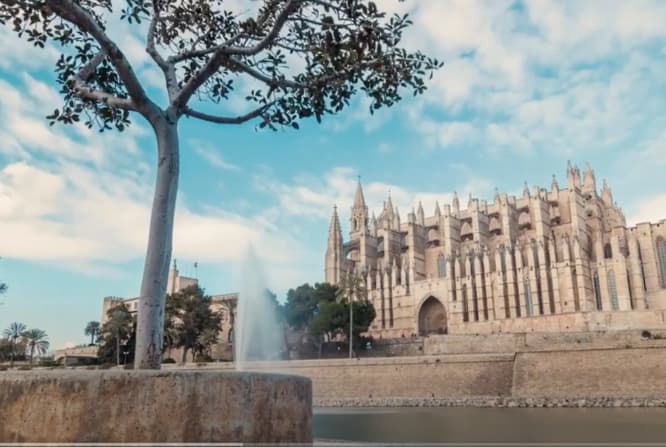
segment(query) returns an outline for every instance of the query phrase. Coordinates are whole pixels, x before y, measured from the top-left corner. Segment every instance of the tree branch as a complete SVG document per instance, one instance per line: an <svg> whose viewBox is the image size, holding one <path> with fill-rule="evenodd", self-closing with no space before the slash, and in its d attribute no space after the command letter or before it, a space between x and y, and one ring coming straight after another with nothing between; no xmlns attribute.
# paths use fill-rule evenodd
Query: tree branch
<svg viewBox="0 0 666 447"><path fill-rule="evenodd" d="M146 43L147 41L146 50L147 52L161 69L165 77L166 86L169 98L172 99L177 93L178 84L176 78L175 65L162 57L156 48L155 41L155 37L157 26L160 21L160 11L159 0L155 0L153 3L153 13L147 34Z"/></svg>
<svg viewBox="0 0 666 447"><path fill-rule="evenodd" d="M73 82L73 89L79 98L91 100L97 102L102 102L112 107L133 111L137 110L136 106L130 98L121 98L111 94L91 88L86 82L94 72L96 68L106 57L104 52L100 51L72 78Z"/></svg>
<svg viewBox="0 0 666 447"><path fill-rule="evenodd" d="M258 53L270 45L273 40L277 37L288 18L291 13L293 13L303 0L288 0L288 2L276 18L272 28L265 38L256 45L250 48L234 47L223 46L218 49L204 66L199 71L196 75L191 78L172 102L172 106L178 111L183 109L196 90L208 79L212 76L229 56L234 54L250 56Z"/></svg>
<svg viewBox="0 0 666 447"><path fill-rule="evenodd" d="M227 117L211 115L196 111L188 107L185 108L184 115L210 122L221 124L240 124L255 118L258 117L272 106L277 101L272 101L244 115L236 117Z"/></svg>
<svg viewBox="0 0 666 447"><path fill-rule="evenodd" d="M71 0L45 0L55 14L75 25L95 39L115 68L130 96L136 106L136 110L142 113L147 117L152 116L159 108L149 99L129 62L123 53L118 47L106 34L102 28L87 11L77 3Z"/></svg>

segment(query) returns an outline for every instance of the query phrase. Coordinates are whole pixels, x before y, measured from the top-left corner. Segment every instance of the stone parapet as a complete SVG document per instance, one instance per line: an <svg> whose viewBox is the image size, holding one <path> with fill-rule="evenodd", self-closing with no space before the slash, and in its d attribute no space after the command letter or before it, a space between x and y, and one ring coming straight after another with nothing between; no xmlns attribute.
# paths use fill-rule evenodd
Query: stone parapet
<svg viewBox="0 0 666 447"><path fill-rule="evenodd" d="M311 443L312 391L310 379L290 375L208 371L97 371L67 370L60 371L0 372L0 441L18 443L213 443L235 442L256 443Z"/></svg>

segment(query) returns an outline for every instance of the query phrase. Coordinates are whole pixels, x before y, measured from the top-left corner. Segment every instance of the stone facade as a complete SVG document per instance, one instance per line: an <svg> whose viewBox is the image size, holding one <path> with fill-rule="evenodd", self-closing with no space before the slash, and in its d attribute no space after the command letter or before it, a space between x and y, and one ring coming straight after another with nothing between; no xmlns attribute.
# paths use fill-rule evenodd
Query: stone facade
<svg viewBox="0 0 666 447"><path fill-rule="evenodd" d="M391 338L434 333L485 333L606 329L605 323L613 314L641 312L641 318L626 317L628 328L639 328L644 320L658 320L656 327L665 326L660 310L666 309L666 220L627 227L625 218L605 180L599 193L593 171L588 165L581 175L579 167L567 165L567 188L560 188L554 175L550 189L525 186L521 198L496 192L492 202L469 197L466 209L461 208L456 194L450 205L436 206L432 215L426 216L421 204L402 221L389 196L379 217L369 216L360 181L356 191L351 211L349 240L344 242L336 208L332 215L325 258L325 281L334 284L339 283L343 275L353 271L363 277L369 297L378 314L369 331L375 337ZM654 318L644 316L654 311Z"/></svg>
<svg viewBox="0 0 666 447"><path fill-rule="evenodd" d="M228 293L226 294L211 295L211 309L219 314L221 318L221 327L218 336L218 344L213 348L212 352L214 358L230 359L230 346L232 337L233 319L234 315L230 315L229 308L235 309L238 298L238 293ZM172 294L193 285L198 285L198 279L189 277L181 276L175 260L173 266L169 273L167 291L168 294ZM112 308L122 303L126 305L131 313L135 314L138 310L139 297L125 298L110 296L104 298L103 302L101 323L104 324L108 319L108 311ZM173 358L179 358L180 353L175 349L171 354Z"/></svg>

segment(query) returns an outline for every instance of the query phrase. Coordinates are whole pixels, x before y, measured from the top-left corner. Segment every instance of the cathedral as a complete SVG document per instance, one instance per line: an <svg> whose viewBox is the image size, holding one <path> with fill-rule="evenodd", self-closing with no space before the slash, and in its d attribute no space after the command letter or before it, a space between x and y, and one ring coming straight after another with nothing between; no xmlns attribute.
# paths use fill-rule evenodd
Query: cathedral
<svg viewBox="0 0 666 447"><path fill-rule="evenodd" d="M403 222L389 195L379 216L369 215L360 180L351 210L349 240L344 242L338 214L335 208L330 223L325 261L325 281L336 285L347 275L360 275L377 315L368 332L375 338L393 338L433 334L470 334L639 329L666 327L662 317L666 304L666 222L642 223L629 227L606 182L598 190L594 172L588 165L583 172L568 163L566 188L560 188L554 175L549 189L525 186L520 198L496 192L491 202L470 197L465 209L455 194L451 204L436 205L431 215L426 214L420 202Z"/></svg>

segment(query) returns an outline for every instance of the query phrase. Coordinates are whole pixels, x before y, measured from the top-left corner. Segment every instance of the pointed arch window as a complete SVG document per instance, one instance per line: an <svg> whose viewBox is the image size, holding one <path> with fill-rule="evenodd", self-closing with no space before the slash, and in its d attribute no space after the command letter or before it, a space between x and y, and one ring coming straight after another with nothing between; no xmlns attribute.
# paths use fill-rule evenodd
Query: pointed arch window
<svg viewBox="0 0 666 447"><path fill-rule="evenodd" d="M440 254L437 259L438 275L439 278L443 278L446 277L446 262L445 258L443 254Z"/></svg>
<svg viewBox="0 0 666 447"><path fill-rule="evenodd" d="M595 294L596 309L600 311L602 310L602 302L601 298L600 289L599 277L597 272L594 272L593 278L594 296Z"/></svg>
<svg viewBox="0 0 666 447"><path fill-rule="evenodd" d="M607 243L604 246L604 258L607 259L611 259L612 257L612 251L611 244Z"/></svg>
<svg viewBox="0 0 666 447"><path fill-rule="evenodd" d="M613 270L608 270L608 286L611 302L612 309L616 311L619 310L618 296L617 291L615 276Z"/></svg>
<svg viewBox="0 0 666 447"><path fill-rule="evenodd" d="M659 262L660 283L662 288L666 288L666 242L662 236L657 239L657 254Z"/></svg>

